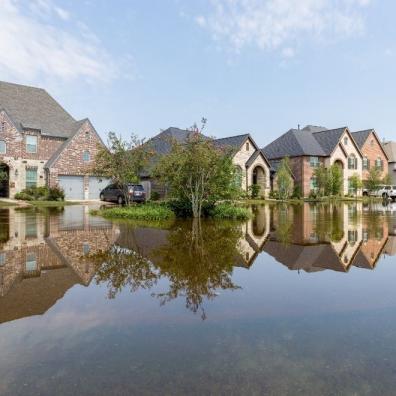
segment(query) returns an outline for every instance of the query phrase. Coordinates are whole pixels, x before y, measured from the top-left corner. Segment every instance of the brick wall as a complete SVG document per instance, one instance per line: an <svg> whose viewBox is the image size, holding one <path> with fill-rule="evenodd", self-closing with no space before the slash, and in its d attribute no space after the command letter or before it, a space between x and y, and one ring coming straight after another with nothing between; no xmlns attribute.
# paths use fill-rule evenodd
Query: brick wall
<svg viewBox="0 0 396 396"><path fill-rule="evenodd" d="M368 158L370 162L370 168L374 167L376 162L377 158L381 158L384 164L384 168L381 174L381 178L388 174L388 163L384 153L378 141L372 132L370 134L365 143L361 149L363 156ZM362 177L363 180L367 180L369 175L369 170L363 170Z"/></svg>

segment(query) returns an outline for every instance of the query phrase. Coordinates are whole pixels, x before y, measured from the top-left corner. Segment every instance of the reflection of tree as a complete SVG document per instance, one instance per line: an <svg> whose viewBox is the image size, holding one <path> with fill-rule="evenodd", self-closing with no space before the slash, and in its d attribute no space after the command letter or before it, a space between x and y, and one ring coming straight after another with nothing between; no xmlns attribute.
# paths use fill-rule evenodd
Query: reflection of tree
<svg viewBox="0 0 396 396"><path fill-rule="evenodd" d="M168 279L169 290L161 293L155 293L151 295L160 299L161 305L180 297L185 297L186 307L195 313L200 310L202 319L206 318L203 306L204 299L213 299L217 295L215 290L238 289L231 279L231 272L238 259L238 242L241 235L240 226L232 223L204 222L196 219L191 222L183 222L169 232L166 244L157 247L149 254L150 258L144 257L134 249L130 249L114 246L109 251L92 256L96 267L96 283L107 282L110 298L113 298L127 286L133 292L139 289L151 289L161 278ZM132 230L125 229L125 233Z"/></svg>
<svg viewBox="0 0 396 396"><path fill-rule="evenodd" d="M315 204L317 215L314 222L314 227L320 241L325 241L329 240L333 242L339 242L344 236L344 224L342 207L338 204Z"/></svg>
<svg viewBox="0 0 396 396"><path fill-rule="evenodd" d="M286 204L281 204L277 206L278 212L278 217L277 221L278 225L276 232L277 240L283 244L286 245L290 244L292 239L293 223L293 219L290 215L289 211L294 208Z"/></svg>
<svg viewBox="0 0 396 396"><path fill-rule="evenodd" d="M114 298L124 287L129 286L131 293L140 289L149 289L155 285L159 277L151 262L136 252L123 248L114 245L109 251L96 254L93 258L96 264L96 273L95 277L96 283L107 282L109 298Z"/></svg>
<svg viewBox="0 0 396 396"><path fill-rule="evenodd" d="M237 247L241 232L237 226L226 223L205 222L201 224L196 218L188 228L185 224L177 228L170 233L168 239L168 244L157 249L154 255L159 259L160 274L169 278L169 291L157 294L162 304L182 296L186 298L186 307L195 313L201 308L201 317L205 319L205 312L202 306L204 298L213 299L216 295L216 289L229 289L234 290L238 287L231 281L231 272L239 253Z"/></svg>

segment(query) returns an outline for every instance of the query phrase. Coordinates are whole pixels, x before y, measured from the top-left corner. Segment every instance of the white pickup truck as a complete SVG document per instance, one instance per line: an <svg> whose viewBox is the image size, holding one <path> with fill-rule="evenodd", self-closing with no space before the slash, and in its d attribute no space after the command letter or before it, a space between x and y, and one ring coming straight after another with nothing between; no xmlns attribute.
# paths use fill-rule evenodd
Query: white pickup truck
<svg viewBox="0 0 396 396"><path fill-rule="evenodd" d="M381 197L385 199L392 199L394 202L396 199L396 186L388 185L380 185L378 189L374 191L368 191L367 189L363 189L363 196L368 196Z"/></svg>

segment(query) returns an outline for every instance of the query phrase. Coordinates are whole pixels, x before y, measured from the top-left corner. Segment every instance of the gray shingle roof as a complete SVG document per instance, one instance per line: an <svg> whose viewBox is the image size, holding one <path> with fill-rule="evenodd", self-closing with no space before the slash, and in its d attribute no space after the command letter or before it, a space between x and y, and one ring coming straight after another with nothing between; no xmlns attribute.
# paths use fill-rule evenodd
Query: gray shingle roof
<svg viewBox="0 0 396 396"><path fill-rule="evenodd" d="M78 125L75 119L60 106L44 89L4 82L0 81L0 109L4 109L16 125L17 129L35 129L40 130L43 135L65 138L69 137L77 131Z"/></svg>
<svg viewBox="0 0 396 396"><path fill-rule="evenodd" d="M326 156L331 155L338 143L339 143L340 139L346 128L347 127L336 128L338 129L326 130L313 133L314 137L318 142L322 148Z"/></svg>
<svg viewBox="0 0 396 396"><path fill-rule="evenodd" d="M387 155L390 163L396 162L396 142L392 141L388 142L386 142L382 144L383 148Z"/></svg>
<svg viewBox="0 0 396 396"><path fill-rule="evenodd" d="M361 149L369 136L372 131L373 133L373 129L367 129L369 130L365 130L353 132L351 133L356 143L360 149Z"/></svg>
<svg viewBox="0 0 396 396"><path fill-rule="evenodd" d="M219 147L230 147L234 149L238 150L246 140L246 139L250 138L250 134L241 134L243 135L239 135L230 137L216 139L214 140L214 144Z"/></svg>
<svg viewBox="0 0 396 396"><path fill-rule="evenodd" d="M277 159L289 156L289 157L306 156L328 156L333 152L342 134L345 131L346 127L329 130L323 127L307 126L300 130L291 129L280 137L262 149L265 156L269 159Z"/></svg>

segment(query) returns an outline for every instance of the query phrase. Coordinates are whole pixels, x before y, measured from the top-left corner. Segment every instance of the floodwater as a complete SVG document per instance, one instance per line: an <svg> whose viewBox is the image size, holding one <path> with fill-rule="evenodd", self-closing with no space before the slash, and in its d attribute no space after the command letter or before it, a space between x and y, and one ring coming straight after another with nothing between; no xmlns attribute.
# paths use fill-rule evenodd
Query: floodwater
<svg viewBox="0 0 396 396"><path fill-rule="evenodd" d="M253 207L254 218L247 222L188 221L150 225L106 221L89 215L89 206L68 206L64 208L18 209L0 209L0 395L242 395L395 395L396 385L396 205L350 203L336 205L264 206Z"/></svg>

